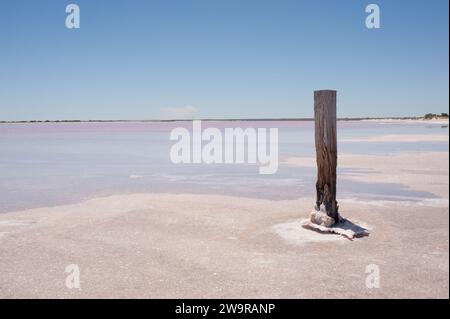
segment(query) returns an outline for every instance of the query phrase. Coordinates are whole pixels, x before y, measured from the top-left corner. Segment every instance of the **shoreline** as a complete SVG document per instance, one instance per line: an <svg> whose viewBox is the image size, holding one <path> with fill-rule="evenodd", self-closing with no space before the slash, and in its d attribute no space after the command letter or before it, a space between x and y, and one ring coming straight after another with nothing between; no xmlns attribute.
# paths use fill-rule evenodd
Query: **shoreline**
<svg viewBox="0 0 450 319"><path fill-rule="evenodd" d="M446 199L448 202L449 186L448 182L449 174L448 164L449 160L449 152L405 152L405 153L385 155L368 155L345 153L338 156L338 169L350 170L341 172L338 178L338 182L344 180L351 180L373 184L396 183L403 185L406 189L430 193L440 199ZM308 167L312 168L316 166L316 159L313 157L289 157L280 163L281 167L284 165L294 167Z"/></svg>

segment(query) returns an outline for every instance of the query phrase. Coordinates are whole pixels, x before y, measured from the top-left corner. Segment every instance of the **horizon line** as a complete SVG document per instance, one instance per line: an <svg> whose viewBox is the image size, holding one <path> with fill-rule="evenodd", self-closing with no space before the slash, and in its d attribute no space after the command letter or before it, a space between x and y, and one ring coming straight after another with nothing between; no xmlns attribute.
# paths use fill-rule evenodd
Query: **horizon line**
<svg viewBox="0 0 450 319"><path fill-rule="evenodd" d="M0 120L0 123L58 123L62 122L66 123L91 122L169 122L192 121L196 120L207 121L314 121L314 117L300 117L298 118L215 118L171 119L91 119L87 120L75 119L49 120ZM369 116L365 117L338 117L336 121L347 121L370 120L404 120L425 119L425 116L380 116L374 117ZM441 114L436 114L433 118L448 119L448 116L444 116Z"/></svg>

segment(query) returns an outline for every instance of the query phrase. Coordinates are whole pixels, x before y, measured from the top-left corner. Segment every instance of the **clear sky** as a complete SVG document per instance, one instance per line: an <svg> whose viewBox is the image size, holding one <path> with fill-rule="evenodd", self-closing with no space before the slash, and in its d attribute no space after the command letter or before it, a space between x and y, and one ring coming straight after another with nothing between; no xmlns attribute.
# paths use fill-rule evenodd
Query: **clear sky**
<svg viewBox="0 0 450 319"><path fill-rule="evenodd" d="M338 116L397 116L422 115L428 112L448 112L449 95L448 0L386 0L328 0L150 0L146 1L120 0L42 0L38 1L2 0L0 4L0 120L61 119L147 119L193 116L200 118L228 118L311 117L313 113L313 89L338 89ZM78 3L81 13L81 29L67 29L65 8L68 3ZM365 6L370 3L377 3L381 10L381 29L367 29Z"/></svg>

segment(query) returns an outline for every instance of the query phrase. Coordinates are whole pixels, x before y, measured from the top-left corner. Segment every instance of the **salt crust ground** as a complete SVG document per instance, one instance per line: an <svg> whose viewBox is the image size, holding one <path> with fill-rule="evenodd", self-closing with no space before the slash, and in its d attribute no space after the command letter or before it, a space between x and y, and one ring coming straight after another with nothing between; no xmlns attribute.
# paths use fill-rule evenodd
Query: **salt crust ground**
<svg viewBox="0 0 450 319"><path fill-rule="evenodd" d="M339 177L374 183L396 182L414 190L426 191L437 196L419 201L362 201L357 197L339 199L340 210L344 217L370 230L370 236L350 241L338 235L317 233L300 227L300 219L308 217L313 205L314 198L280 201L214 195L172 194L126 194L94 199L77 204L54 207L46 207L0 215L0 298L368 298L449 298L449 217L448 194L448 153L418 153L389 156L367 156L344 154L339 157L339 166L351 169ZM65 267L76 263L81 269L81 290L67 289ZM380 267L380 289L366 288L366 267L373 263ZM281 165L313 165L313 159L293 158Z"/></svg>

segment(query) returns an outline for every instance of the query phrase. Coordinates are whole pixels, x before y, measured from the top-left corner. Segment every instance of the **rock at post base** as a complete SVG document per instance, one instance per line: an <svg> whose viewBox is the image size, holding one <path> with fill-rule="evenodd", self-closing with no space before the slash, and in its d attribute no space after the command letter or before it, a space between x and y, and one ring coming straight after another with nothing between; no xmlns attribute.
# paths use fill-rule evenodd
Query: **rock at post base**
<svg viewBox="0 0 450 319"><path fill-rule="evenodd" d="M311 212L310 219L311 222L318 225L328 227L334 226L335 222L334 218L331 217L326 214L326 212L319 210L320 211L315 211Z"/></svg>

